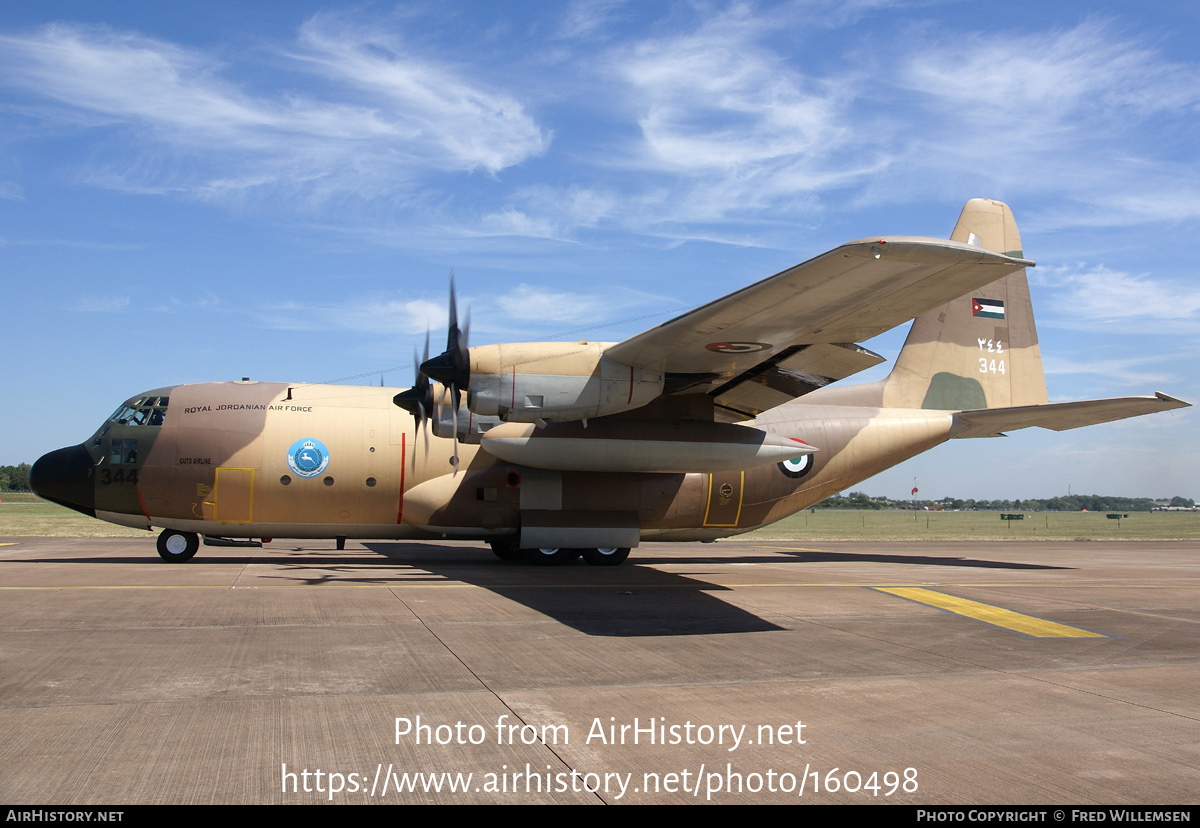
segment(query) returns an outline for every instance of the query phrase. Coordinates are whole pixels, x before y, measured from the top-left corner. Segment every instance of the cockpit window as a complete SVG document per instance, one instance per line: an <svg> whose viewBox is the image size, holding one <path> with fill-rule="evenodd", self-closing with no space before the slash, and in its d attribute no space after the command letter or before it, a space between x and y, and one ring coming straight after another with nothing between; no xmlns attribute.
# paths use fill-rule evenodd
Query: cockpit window
<svg viewBox="0 0 1200 828"><path fill-rule="evenodd" d="M137 440L131 439L114 439L110 441L110 447L109 462L116 464L122 463L129 464L137 463Z"/></svg>
<svg viewBox="0 0 1200 828"><path fill-rule="evenodd" d="M122 405L109 417L107 422L122 425L138 426L145 425L161 426L165 419L168 397L142 397L132 401L133 405L127 404Z"/></svg>
<svg viewBox="0 0 1200 828"><path fill-rule="evenodd" d="M95 449L99 449L102 443L102 439L107 433L111 427L111 423L106 423L96 435L92 443L92 447Z"/></svg>

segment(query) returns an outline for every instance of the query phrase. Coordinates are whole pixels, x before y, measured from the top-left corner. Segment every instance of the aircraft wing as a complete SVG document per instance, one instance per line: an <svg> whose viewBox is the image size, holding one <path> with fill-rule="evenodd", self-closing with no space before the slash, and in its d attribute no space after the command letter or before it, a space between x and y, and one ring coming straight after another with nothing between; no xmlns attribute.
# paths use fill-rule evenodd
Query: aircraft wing
<svg viewBox="0 0 1200 828"><path fill-rule="evenodd" d="M850 242L607 348L604 355L621 363L665 372L673 378L672 390L709 393L733 418L747 418L822 386L882 362L883 358L853 343L876 336L929 310L1034 263L956 241L921 237L885 236Z"/></svg>
<svg viewBox="0 0 1200 828"><path fill-rule="evenodd" d="M951 437L966 438L1003 436L1003 432L1036 426L1058 431L1113 421L1146 414L1190 406L1190 404L1157 391L1154 396L1145 396L1079 401L990 409L963 411L955 414Z"/></svg>

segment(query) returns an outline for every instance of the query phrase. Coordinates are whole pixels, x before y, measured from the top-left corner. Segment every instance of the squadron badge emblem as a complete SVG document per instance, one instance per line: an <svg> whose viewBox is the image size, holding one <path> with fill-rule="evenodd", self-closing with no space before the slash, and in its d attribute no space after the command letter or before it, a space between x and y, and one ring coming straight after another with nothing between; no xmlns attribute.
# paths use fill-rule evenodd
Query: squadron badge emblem
<svg viewBox="0 0 1200 828"><path fill-rule="evenodd" d="M330 459L330 454L327 448L321 441L311 438L303 438L293 443L287 454L287 462L290 469L299 477L310 478L319 475L327 469Z"/></svg>

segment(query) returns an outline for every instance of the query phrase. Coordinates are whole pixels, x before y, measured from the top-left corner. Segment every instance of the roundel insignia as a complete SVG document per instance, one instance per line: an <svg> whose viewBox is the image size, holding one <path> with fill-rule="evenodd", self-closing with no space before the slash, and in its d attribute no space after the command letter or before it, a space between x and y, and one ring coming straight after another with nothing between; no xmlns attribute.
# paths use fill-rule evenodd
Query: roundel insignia
<svg viewBox="0 0 1200 828"><path fill-rule="evenodd" d="M744 353L751 353L765 350L769 350L772 346L770 344L751 342L717 342L705 345L706 349L714 352L735 354Z"/></svg>
<svg viewBox="0 0 1200 828"><path fill-rule="evenodd" d="M794 479L799 479L804 477L811 472L815 465L812 453L788 460L780 462L778 466L783 473L787 476ZM804 441L796 440L803 443Z"/></svg>
<svg viewBox="0 0 1200 828"><path fill-rule="evenodd" d="M312 438L303 438L294 442L288 450L287 455L287 462L290 469L299 477L310 478L319 475L328 467L330 460L330 453L326 446L319 440Z"/></svg>

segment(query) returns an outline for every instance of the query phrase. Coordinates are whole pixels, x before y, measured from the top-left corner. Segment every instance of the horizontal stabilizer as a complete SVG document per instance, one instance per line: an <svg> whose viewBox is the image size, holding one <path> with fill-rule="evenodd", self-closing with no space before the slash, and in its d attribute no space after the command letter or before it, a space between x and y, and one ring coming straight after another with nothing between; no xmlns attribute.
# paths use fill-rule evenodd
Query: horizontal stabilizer
<svg viewBox="0 0 1200 828"><path fill-rule="evenodd" d="M953 415L954 421L951 434L952 438L969 438L1003 436L1003 432L1035 426L1060 431L1190 406L1190 404L1157 391L1154 396L1142 396L963 411Z"/></svg>

